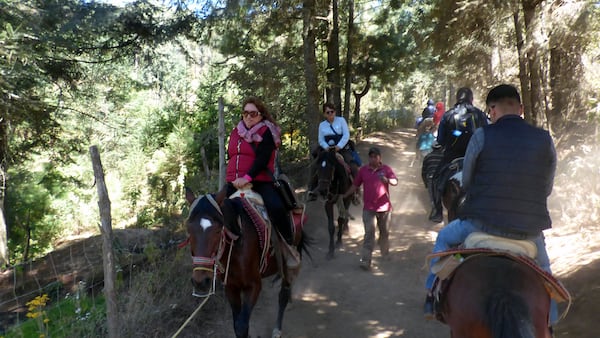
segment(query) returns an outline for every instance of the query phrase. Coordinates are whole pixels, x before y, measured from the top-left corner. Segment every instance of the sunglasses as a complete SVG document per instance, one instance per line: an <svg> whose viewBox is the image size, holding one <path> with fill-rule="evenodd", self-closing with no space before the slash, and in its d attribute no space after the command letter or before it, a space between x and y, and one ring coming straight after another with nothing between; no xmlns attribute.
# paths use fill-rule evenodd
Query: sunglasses
<svg viewBox="0 0 600 338"><path fill-rule="evenodd" d="M261 114L260 112L256 111L243 111L242 113L243 117L249 116L253 118L256 117Z"/></svg>
<svg viewBox="0 0 600 338"><path fill-rule="evenodd" d="M335 110L326 110L325 113L328 114L335 114Z"/></svg>

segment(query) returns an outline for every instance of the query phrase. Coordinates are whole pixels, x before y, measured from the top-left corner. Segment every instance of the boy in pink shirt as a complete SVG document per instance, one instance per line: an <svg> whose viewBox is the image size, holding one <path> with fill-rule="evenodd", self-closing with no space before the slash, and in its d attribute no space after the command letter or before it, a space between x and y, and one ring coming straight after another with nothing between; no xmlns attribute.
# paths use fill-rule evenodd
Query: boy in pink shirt
<svg viewBox="0 0 600 338"><path fill-rule="evenodd" d="M389 221L391 217L392 207L389 194L389 185L396 186L398 183L396 176L390 167L382 163L381 158L381 153L378 148L374 147L368 151L369 159L368 164L361 167L354 181L352 186L344 195L349 196L355 192L363 184L363 212L362 217L364 225L365 231L360 267L366 270L370 269L372 254L374 248L375 238L375 220L377 220L377 226L379 230L379 243L382 256L386 260L389 256Z"/></svg>

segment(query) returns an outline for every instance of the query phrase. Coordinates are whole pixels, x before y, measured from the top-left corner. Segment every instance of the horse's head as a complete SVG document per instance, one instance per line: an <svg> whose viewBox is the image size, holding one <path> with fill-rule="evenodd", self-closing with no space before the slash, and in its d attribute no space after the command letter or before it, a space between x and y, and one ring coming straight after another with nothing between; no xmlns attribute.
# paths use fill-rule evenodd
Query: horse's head
<svg viewBox="0 0 600 338"><path fill-rule="evenodd" d="M227 230L227 225L226 217L223 216L223 209L229 208L229 203L226 203L224 193L221 192L214 196L208 194L195 199L193 195L186 191L186 198L191 205L190 214L186 222L189 242L193 264L192 281L194 288L194 295L199 296L208 296L214 289L217 274L221 266L220 260L227 240L226 235L232 233Z"/></svg>
<svg viewBox="0 0 600 338"><path fill-rule="evenodd" d="M335 151L332 150L328 151L322 151L318 159L318 168L317 172L318 176L318 184L317 189L320 195L327 198L332 194L331 190L332 184L336 178L341 166L338 161L337 156Z"/></svg>

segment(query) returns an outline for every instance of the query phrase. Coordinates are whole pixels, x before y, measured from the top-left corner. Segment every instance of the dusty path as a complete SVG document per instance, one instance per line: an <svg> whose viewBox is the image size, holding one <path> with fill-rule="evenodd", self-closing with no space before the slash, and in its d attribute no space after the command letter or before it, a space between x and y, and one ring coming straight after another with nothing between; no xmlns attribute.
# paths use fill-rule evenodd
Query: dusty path
<svg viewBox="0 0 600 338"><path fill-rule="evenodd" d="M361 156L365 160L369 146L375 145L381 148L383 161L392 167L399 179L399 184L390 191L394 209L391 222L390 246L392 257L391 261L381 261L378 249L374 253L373 269L369 272L359 269L360 249L364 232L361 217L362 206L352 206L350 213L356 218L350 224L350 236L345 238L344 246L337 254L336 258L330 261L324 260L328 238L322 203L313 201L310 205L312 220L306 230L318 240L314 250L314 266L304 266L294 291L294 303L287 312L284 330L286 337L439 337L448 336L447 327L435 322L427 322L422 318L423 286L426 271L422 270L425 255L432 248L430 231L435 229L425 218L426 193L420 180L418 167L409 167L414 157L413 131L405 130L375 135L358 145Z"/></svg>
<svg viewBox="0 0 600 338"><path fill-rule="evenodd" d="M399 185L390 189L394 210L391 223L390 243L392 260L382 262L378 249L375 250L372 271L366 272L359 268L360 248L364 231L361 219L362 206L352 206L350 212L356 219L350 221L350 234L344 237L344 245L333 260L325 260L328 240L325 215L322 201L308 203L309 221L305 229L315 241L311 250L313 262L305 261L293 290L293 303L289 305L284 318L283 331L284 337L300 338L393 337L414 338L449 337L449 329L441 323L423 320L422 305L424 294L424 258L430 251L437 232L442 227L427 221L427 196L420 179L420 163L411 166L414 156L414 132L410 128L372 135L357 146L364 161L369 147L375 145L382 149L383 161L392 167L399 179ZM593 264L568 277L561 267L579 264L582 253L598 252L591 245L581 246L560 234L564 228L551 230L548 239L548 248L555 270L575 297L569 316L556 327L556 337L568 337L587 338L598 337L598 330L592 328L600 299L600 286L592 276L600 274L600 264ZM252 315L250 333L252 337L270 337L276 314L278 285L273 286L269 279L264 279L263 291ZM229 308L225 300L217 297L213 302L213 310L221 320L204 322L202 331L184 337L234 337ZM572 255L559 254L567 249ZM565 257L575 256L564 263Z"/></svg>

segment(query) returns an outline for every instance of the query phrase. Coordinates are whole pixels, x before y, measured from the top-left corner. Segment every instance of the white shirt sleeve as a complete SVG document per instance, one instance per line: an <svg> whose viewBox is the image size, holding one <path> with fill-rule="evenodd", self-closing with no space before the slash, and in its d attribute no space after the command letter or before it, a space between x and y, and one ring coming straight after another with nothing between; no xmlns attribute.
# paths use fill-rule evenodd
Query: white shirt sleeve
<svg viewBox="0 0 600 338"><path fill-rule="evenodd" d="M350 138L349 128L346 121L343 117L336 117L334 122L340 121L339 122L340 126L341 124L342 133L342 137L340 141L338 142L337 146L341 148L344 148L348 142Z"/></svg>
<svg viewBox="0 0 600 338"><path fill-rule="evenodd" d="M319 144L322 149L327 150L329 146L326 142L325 140L325 136L330 134L332 133L329 127L329 123L327 120L323 121L319 124L318 137L318 142Z"/></svg>

